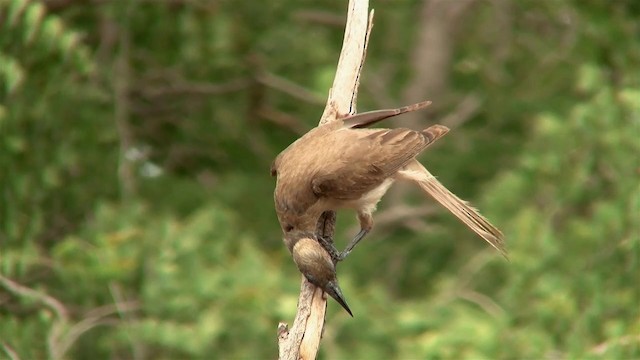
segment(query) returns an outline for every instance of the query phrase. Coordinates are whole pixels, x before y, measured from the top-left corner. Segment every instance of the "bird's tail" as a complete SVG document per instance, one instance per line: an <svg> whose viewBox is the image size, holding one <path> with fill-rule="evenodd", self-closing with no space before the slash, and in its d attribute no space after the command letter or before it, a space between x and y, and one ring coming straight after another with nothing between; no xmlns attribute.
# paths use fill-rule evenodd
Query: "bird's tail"
<svg viewBox="0 0 640 360"><path fill-rule="evenodd" d="M447 209L472 230L486 241L507 259L507 252L504 245L504 237L501 231L494 226L474 208L451 192L434 177L424 166L415 159L399 172L405 179L414 181L420 188Z"/></svg>

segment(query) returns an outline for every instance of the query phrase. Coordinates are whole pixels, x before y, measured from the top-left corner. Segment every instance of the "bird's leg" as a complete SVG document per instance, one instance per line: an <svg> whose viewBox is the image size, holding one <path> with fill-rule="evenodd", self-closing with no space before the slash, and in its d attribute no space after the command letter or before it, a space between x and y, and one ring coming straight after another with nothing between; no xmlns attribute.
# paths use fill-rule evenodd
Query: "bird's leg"
<svg viewBox="0 0 640 360"><path fill-rule="evenodd" d="M367 234L371 230L373 226L373 218L370 212L358 212L358 217L360 224L361 229L346 247L344 251L339 255L339 261L344 260L354 248Z"/></svg>
<svg viewBox="0 0 640 360"><path fill-rule="evenodd" d="M340 261L341 259L341 254L336 248L334 244L332 239L328 237L318 236L317 237L318 243L328 252L334 262L334 263Z"/></svg>

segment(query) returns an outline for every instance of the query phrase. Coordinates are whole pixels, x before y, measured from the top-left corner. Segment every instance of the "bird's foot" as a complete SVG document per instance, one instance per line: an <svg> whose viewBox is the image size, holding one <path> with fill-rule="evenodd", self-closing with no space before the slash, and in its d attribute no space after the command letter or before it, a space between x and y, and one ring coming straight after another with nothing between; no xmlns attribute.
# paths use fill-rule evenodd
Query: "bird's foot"
<svg viewBox="0 0 640 360"><path fill-rule="evenodd" d="M328 252L334 262L336 263L342 260L342 255L336 248L333 242L333 241L334 240L329 237L318 236L318 241L321 246Z"/></svg>
<svg viewBox="0 0 640 360"><path fill-rule="evenodd" d="M369 229L361 229L360 231L352 240L347 246L344 251L340 252L338 256L339 261L341 261L345 259L355 247L365 236L369 231Z"/></svg>
<svg viewBox="0 0 640 360"><path fill-rule="evenodd" d="M348 256L351 251L352 250L347 250L345 249L344 251L340 252L337 256L338 261L342 261Z"/></svg>

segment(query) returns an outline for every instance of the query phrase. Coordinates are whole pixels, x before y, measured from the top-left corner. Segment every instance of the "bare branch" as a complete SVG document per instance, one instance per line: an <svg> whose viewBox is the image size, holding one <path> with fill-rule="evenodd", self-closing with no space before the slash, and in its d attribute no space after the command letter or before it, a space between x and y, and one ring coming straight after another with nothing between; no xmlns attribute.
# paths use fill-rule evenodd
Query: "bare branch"
<svg viewBox="0 0 640 360"><path fill-rule="evenodd" d="M463 290L457 293L460 298L461 298L476 304L482 308L486 312L495 318L504 317L507 312L488 296L475 291L469 290Z"/></svg>
<svg viewBox="0 0 640 360"><path fill-rule="evenodd" d="M295 134L302 135L308 131L298 120L298 119L292 116L287 113L283 112L270 108L263 108L258 109L257 113L260 117L265 119L277 125L287 129Z"/></svg>
<svg viewBox="0 0 640 360"><path fill-rule="evenodd" d="M336 120L337 116L354 113L360 74L364 61L367 42L370 34L373 12L368 15L368 0L350 0L348 10L343 45L334 80L320 124ZM285 334L286 327L280 324L278 331L280 359L314 359L317 355L325 319L326 307L326 297L322 290L310 284L303 276L297 314L291 330ZM319 221L322 226L319 230L332 238L335 227L335 212L325 212Z"/></svg>
<svg viewBox="0 0 640 360"><path fill-rule="evenodd" d="M113 319L108 319L109 315L133 311L139 309L139 304L136 302L116 302L115 304L111 304L93 309L81 320L72 326L65 332L64 336L60 336L53 345L51 353L53 359L59 359L64 358L66 353L77 340L84 334L95 327L102 326L115 326L120 324L120 321Z"/></svg>
<svg viewBox="0 0 640 360"><path fill-rule="evenodd" d="M314 359L319 345L320 335L316 331L319 322L323 326L326 307L326 299L323 295L323 291L310 283L302 276L301 288L296 317L292 328L286 332L286 324L280 323L278 328L279 348L279 359ZM317 336L317 340L310 339L315 335ZM305 342L303 347L303 338L307 338ZM320 313L323 316L315 316ZM308 357L302 357L303 354Z"/></svg>
<svg viewBox="0 0 640 360"><path fill-rule="evenodd" d="M368 0L350 0L342 51L339 60L333 85L329 92L329 98L320 122L322 124L335 120L339 115L352 114L355 110L354 106L357 95L357 86L360 72L364 59L366 47L366 42L368 37L366 32L370 30L368 24L369 18L367 17L368 5Z"/></svg>
<svg viewBox="0 0 640 360"><path fill-rule="evenodd" d="M4 351L7 355L10 360L20 360L20 358L16 351L11 347L5 343L3 341L2 346L2 347Z"/></svg>
<svg viewBox="0 0 640 360"><path fill-rule="evenodd" d="M640 335L626 335L621 337L610 340L599 344L590 350L590 353L597 355L602 355L608 351L612 346L631 346L632 344L636 344L636 346L640 344Z"/></svg>
<svg viewBox="0 0 640 360"><path fill-rule="evenodd" d="M57 318L62 319L66 321L68 318L67 310L61 302L54 298L48 295L19 284L1 275L0 276L0 284L11 293L19 297L34 300L43 304L52 310Z"/></svg>
<svg viewBox="0 0 640 360"><path fill-rule="evenodd" d="M47 337L47 342L49 358L54 359L61 359L80 336L96 326L118 324L105 318L114 313L131 311L140 308L136 302L126 302L118 303L97 308L88 313L87 316L77 323L67 329L70 324L68 312L65 306L58 300L51 296L29 288L5 277L0 274L0 286L4 287L7 291L17 297L31 300L42 304L51 310L55 318L52 323L50 332ZM19 357L12 348L5 343L2 344L3 349L11 359L19 359Z"/></svg>
<svg viewBox="0 0 640 360"><path fill-rule="evenodd" d="M419 219L436 213L438 209L434 204L430 203L420 206L409 206L405 204L398 204L380 211L376 216L376 229L380 232L399 223L403 223L408 225L409 220ZM351 226L347 231L350 233L356 233L359 229L359 225Z"/></svg>
<svg viewBox="0 0 640 360"><path fill-rule="evenodd" d="M472 118L477 112L479 110L482 103L478 96L472 94L465 97L459 104L456 109L442 119L440 123L452 129L458 127Z"/></svg>
<svg viewBox="0 0 640 360"><path fill-rule="evenodd" d="M48 295L19 284L1 275L0 276L0 284L11 293L21 298L31 299L43 304L52 311L56 318L53 322L52 326L47 338L49 355L51 358L58 359L57 345L63 331L64 326L68 323L68 312L62 303L56 299Z"/></svg>
<svg viewBox="0 0 640 360"><path fill-rule="evenodd" d="M94 309L88 316L90 315L94 317L103 317L113 313L117 313L122 321L125 325L125 332L131 347L133 360L143 359L146 358L145 353L145 346L139 342L134 341L130 328L133 323L135 314L133 311L139 309L139 303L136 301L127 301L121 286L121 285L116 282L112 281L109 284L109 289L115 304Z"/></svg>
<svg viewBox="0 0 640 360"><path fill-rule="evenodd" d="M325 101L314 93L299 85L274 74L265 72L257 77L257 81L268 87L276 89L285 93L294 98L313 104L321 104Z"/></svg>

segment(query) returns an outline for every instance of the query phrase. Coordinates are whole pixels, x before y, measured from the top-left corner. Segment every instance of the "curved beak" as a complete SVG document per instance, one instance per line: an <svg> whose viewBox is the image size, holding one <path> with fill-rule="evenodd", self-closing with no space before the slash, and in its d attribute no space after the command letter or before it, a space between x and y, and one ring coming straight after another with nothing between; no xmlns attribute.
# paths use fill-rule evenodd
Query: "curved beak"
<svg viewBox="0 0 640 360"><path fill-rule="evenodd" d="M324 291L337 301L349 314L349 315L353 317L353 315L344 297L340 288L337 283L338 282L332 281L330 281L327 285Z"/></svg>

